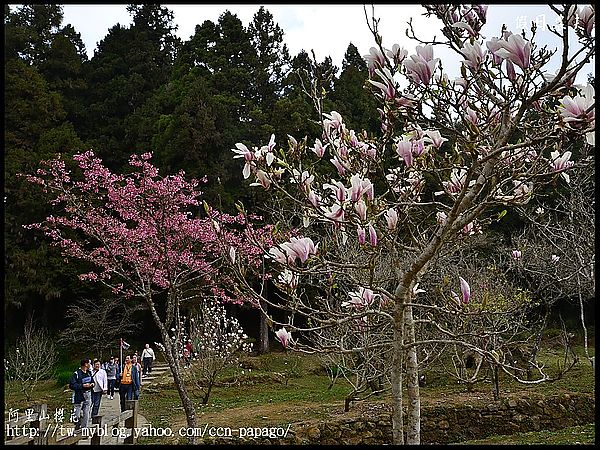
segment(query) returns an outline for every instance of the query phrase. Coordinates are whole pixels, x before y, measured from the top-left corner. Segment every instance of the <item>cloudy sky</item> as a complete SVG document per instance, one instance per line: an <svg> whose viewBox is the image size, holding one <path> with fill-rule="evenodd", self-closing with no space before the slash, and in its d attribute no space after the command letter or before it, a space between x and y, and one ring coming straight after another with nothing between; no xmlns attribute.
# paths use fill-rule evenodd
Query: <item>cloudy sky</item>
<svg viewBox="0 0 600 450"><path fill-rule="evenodd" d="M365 14L362 4L339 5L264 5L284 31L284 40L293 56L301 50L314 50L318 61L330 55L339 69L348 44L352 42L364 56L375 43L366 23ZM380 32L384 40L384 46L390 48L395 42L409 50L409 54L414 52L415 43L406 38L407 21L412 17L414 29L419 37L425 40L441 36L438 19L426 18L421 13L425 10L419 5L375 5L375 15L380 18ZM546 5L490 5L487 16L487 23L481 33L488 38L499 35L503 22L513 33L525 28L529 30L532 20L538 24L537 43L554 48L559 44L558 39L545 28L545 24L554 24L557 17ZM132 20L126 9L126 5L64 5L64 24L71 23L81 35L86 47L89 57L93 56L97 43L106 36L108 29L117 23L128 25ZM208 20L216 22L226 9L237 15L246 27L261 5L230 5L226 4L210 5L188 5L166 4L173 12L178 29L177 34L183 40L188 40L193 33L196 25ZM435 55L441 57L445 68L454 76L458 75L458 58L438 47ZM582 72L586 74L593 71L593 65ZM371 14L371 6L367 6L367 12Z"/></svg>

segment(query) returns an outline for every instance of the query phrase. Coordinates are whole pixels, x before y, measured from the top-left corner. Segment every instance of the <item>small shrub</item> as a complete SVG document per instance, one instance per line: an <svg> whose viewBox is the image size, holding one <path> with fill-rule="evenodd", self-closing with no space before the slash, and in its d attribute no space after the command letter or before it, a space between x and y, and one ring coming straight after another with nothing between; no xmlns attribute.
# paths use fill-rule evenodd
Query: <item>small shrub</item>
<svg viewBox="0 0 600 450"><path fill-rule="evenodd" d="M70 378L74 371L75 370L61 370L56 372L55 378L57 383L57 385L62 386L67 385L69 382Z"/></svg>
<svg viewBox="0 0 600 450"><path fill-rule="evenodd" d="M54 367L56 360L56 356L55 345L46 330L42 329L36 329L30 316L25 325L23 336L17 340L16 345L8 351L7 357L4 360L5 373L9 381L15 381L21 392L26 397L27 401L31 400L32 394L40 380L51 378L54 371Z"/></svg>

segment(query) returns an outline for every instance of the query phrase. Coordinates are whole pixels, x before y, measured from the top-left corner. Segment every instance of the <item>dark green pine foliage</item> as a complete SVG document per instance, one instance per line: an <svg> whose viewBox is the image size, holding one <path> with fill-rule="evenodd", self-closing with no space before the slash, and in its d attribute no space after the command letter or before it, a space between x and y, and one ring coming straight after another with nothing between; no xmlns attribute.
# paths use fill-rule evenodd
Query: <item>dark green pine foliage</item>
<svg viewBox="0 0 600 450"><path fill-rule="evenodd" d="M291 62L288 48L283 42L284 31L274 21L271 13L262 6L253 16L253 20L249 25L248 30L251 36L251 42L256 51L256 56L252 73L252 97L254 104L254 108L251 112L252 130L252 135L248 136L249 140L261 141L268 140L271 134L275 132L273 124L277 119L273 115L273 110L275 105L282 93L284 78L288 71Z"/></svg>
<svg viewBox="0 0 600 450"><path fill-rule="evenodd" d="M44 62L48 57L53 39L61 24L63 17L62 7L58 5L37 5L23 5L13 11L5 4L5 15L4 19L5 29L5 61L18 58L27 64L39 67L40 63Z"/></svg>
<svg viewBox="0 0 600 450"><path fill-rule="evenodd" d="M183 42L175 60L172 78L176 79L187 74L187 72L194 68L201 74L206 77L210 76L215 70L214 66L216 58L215 53L216 42L219 38L219 26L208 19L200 25L196 25L195 32L188 41Z"/></svg>
<svg viewBox="0 0 600 450"><path fill-rule="evenodd" d="M275 133L279 145L286 144L288 133L299 140L305 136L311 137L320 136L321 130L319 118L312 101L303 91L303 82L306 87L309 82L307 74L312 73L311 58L307 52L302 51L292 59L290 70L284 79L281 98L276 102L273 113Z"/></svg>
<svg viewBox="0 0 600 450"><path fill-rule="evenodd" d="M214 52L213 71L211 80L215 93L215 100L226 110L228 119L223 125L223 130L225 142L232 146L239 141L249 139L252 127L250 113L254 110L253 89L253 70L257 57L256 50L252 44L249 34L238 17L227 11L220 16L218 25L219 35L215 43ZM227 159L231 160L230 153Z"/></svg>
<svg viewBox="0 0 600 450"><path fill-rule="evenodd" d="M24 229L23 225L39 221L49 214L50 209L39 189L16 175L20 173L32 173L42 160L54 157L58 152L70 154L83 149L83 145L70 123L64 121L65 115L59 95L50 91L46 82L35 68L20 60L8 61L5 67L5 84L4 193L5 291L5 313L16 307L26 310L48 311L54 309L52 299L66 295L71 291L73 273L69 273L72 266L66 266L55 249L50 247L38 233Z"/></svg>
<svg viewBox="0 0 600 450"><path fill-rule="evenodd" d="M348 127L358 132L365 130L371 133L378 133L380 129L379 115L377 111L377 105L373 96L368 91L365 86L366 81L368 78L368 69L366 63L354 45L350 43L346 51L342 65L342 70L339 77L334 84L334 90L332 97L336 109L342 116Z"/></svg>
<svg viewBox="0 0 600 450"><path fill-rule="evenodd" d="M64 108L67 115L66 119L73 124L76 129L82 128L85 109L83 101L87 91L87 86L84 73L84 65L87 61L87 54L80 35L70 24L61 28L53 37L46 59L40 63L39 68L41 73L48 83L50 89L60 94L62 98Z"/></svg>
<svg viewBox="0 0 600 450"><path fill-rule="evenodd" d="M255 127L250 115L255 108L255 100L253 80L257 58L248 32L236 16L227 11L221 15L217 24L207 21L196 27L195 34L183 44L175 62L170 80L137 114L141 141L149 143L158 164L169 174L183 169L187 174L197 177L207 176L208 182L204 190L208 201L228 211L234 211L234 201L245 196L246 192L242 187L241 169L237 160L233 160L231 150L237 142L249 139Z"/></svg>
<svg viewBox="0 0 600 450"><path fill-rule="evenodd" d="M147 101L158 88L167 82L180 41L175 35L176 27L173 23L173 13L166 8L156 5L129 5L128 10L133 16L133 24L128 28L116 24L99 44L98 49L88 65L87 76L89 91L87 114L84 130L84 136L92 145L94 149L112 169L118 170L126 164L138 138L137 123L129 117Z"/></svg>
<svg viewBox="0 0 600 450"><path fill-rule="evenodd" d="M35 310L43 326L54 325L62 326L65 301L56 303L56 298L71 298L79 289L79 283L73 282L79 270L76 264L65 264L59 253L37 232L24 229L22 225L42 221L52 211L39 189L16 174L33 173L41 161L55 157L57 153L70 155L86 148L70 120L69 101L76 102L76 87L84 51L83 45L71 26L61 27L62 9L55 5L26 5L13 11L5 7L5 54L4 173L5 315L13 319L4 325L8 334L22 331L23 318ZM75 86L74 92L69 90L71 81Z"/></svg>

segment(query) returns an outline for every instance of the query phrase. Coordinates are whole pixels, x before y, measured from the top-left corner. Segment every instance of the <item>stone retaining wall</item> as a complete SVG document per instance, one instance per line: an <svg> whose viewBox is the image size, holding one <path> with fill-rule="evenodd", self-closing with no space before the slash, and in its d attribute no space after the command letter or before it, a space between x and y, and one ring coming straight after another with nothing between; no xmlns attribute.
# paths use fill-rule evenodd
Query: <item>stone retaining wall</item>
<svg viewBox="0 0 600 450"><path fill-rule="evenodd" d="M486 406L474 407L470 405L422 407L421 438L423 444L445 444L483 438L494 435L509 434L547 429L551 430L564 428L570 426L588 424L595 421L595 398L593 394L566 394L542 399L512 399L493 402ZM204 439L204 443L251 444L342 444L346 445L369 444L391 444L391 419L389 413L378 416L346 419L342 417L319 423L293 423L286 439L254 438Z"/></svg>

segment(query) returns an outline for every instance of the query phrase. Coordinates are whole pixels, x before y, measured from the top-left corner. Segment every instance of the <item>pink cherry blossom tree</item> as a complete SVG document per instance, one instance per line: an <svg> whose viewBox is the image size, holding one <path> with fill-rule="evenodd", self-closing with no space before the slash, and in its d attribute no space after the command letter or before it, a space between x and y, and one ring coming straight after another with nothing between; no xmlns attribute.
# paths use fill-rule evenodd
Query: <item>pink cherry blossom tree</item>
<svg viewBox="0 0 600 450"><path fill-rule="evenodd" d="M131 171L126 174L113 174L91 150L73 157L80 171L73 175L60 156L53 160L44 162L35 175L27 175L27 179L55 196L51 203L57 207L58 213L27 227L42 230L67 258L74 258L88 262L91 270L79 276L81 280L103 283L126 302L141 302L149 310L162 338L162 346L184 408L189 427L196 425L195 410L182 376L178 351L185 332L181 318L186 306L212 298L224 302L245 302L248 298L233 289L232 280L222 263L234 254L239 263L257 267L262 261L261 249L250 242L270 245L269 228L257 230L244 215L221 214L201 202L200 180L187 181L183 172L167 176L159 176L158 169L149 162L151 154L133 155L130 160Z"/></svg>
<svg viewBox="0 0 600 450"><path fill-rule="evenodd" d="M374 18L369 25L377 43L366 57L374 93L380 104L381 132L375 135L348 129L341 115L334 111L322 114L322 136L300 139L289 136L286 145L278 150L275 138L260 148L237 143L235 155L245 158L243 177L296 205L300 222L293 238L285 234L266 252L272 260L271 270L289 297L278 304L255 292L251 293L270 305L282 307L290 314L285 330L294 334L297 349L303 349L302 335L371 317L386 318L392 330L391 340L369 345L388 347L391 353L391 372L393 443L420 444L420 407L418 347L428 342L418 336L415 315L420 322L424 311L434 316L447 300L456 298L455 314L468 314L459 309L477 294L464 275L459 277L434 306L419 301L417 284L443 249L486 229L505 206L526 204L543 186L570 182L567 171L577 164L572 148L575 143L594 145L594 89L572 84L577 74L595 55L594 16L587 7L551 6L562 22L547 29L561 38L560 69L552 76L546 69L554 51L536 44L537 28L513 34L503 26L496 37L485 38L479 33L486 19L486 5L425 5L426 15L437 17L442 23L443 41L421 41L410 27L410 34L418 43L414 55L397 45L385 49ZM461 77L450 79L440 59L435 57L435 46L448 46L461 61ZM361 350L336 341L321 350L349 353ZM441 330L440 342L466 344L451 330ZM301 290L305 282L323 286L318 296ZM402 411L402 394L405 381L408 398L406 425ZM350 241L361 247L361 257L345 249ZM491 350L471 345L476 352L497 360ZM239 275L238 280L249 293L252 287ZM299 315L307 317L305 326L293 320Z"/></svg>

